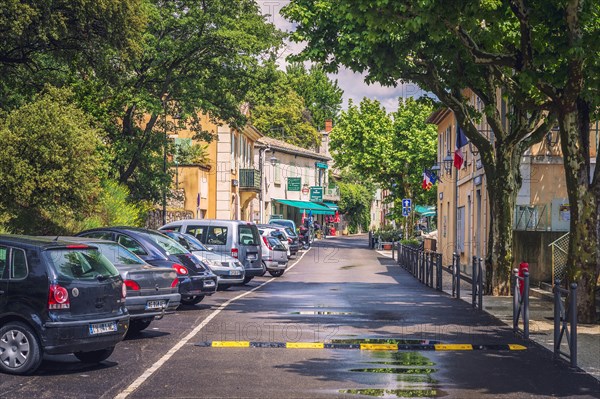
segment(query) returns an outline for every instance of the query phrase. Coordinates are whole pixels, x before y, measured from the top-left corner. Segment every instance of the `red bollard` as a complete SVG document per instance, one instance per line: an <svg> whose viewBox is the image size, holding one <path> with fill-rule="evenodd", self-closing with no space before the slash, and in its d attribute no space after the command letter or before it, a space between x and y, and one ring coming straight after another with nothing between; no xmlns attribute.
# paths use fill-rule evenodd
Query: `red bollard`
<svg viewBox="0 0 600 399"><path fill-rule="evenodd" d="M524 274L525 272L529 272L528 268L529 266L529 264L525 262L521 262L519 265L519 268L518 275L520 278L524 278ZM521 297L523 297L524 286L524 282L522 280L519 285Z"/></svg>

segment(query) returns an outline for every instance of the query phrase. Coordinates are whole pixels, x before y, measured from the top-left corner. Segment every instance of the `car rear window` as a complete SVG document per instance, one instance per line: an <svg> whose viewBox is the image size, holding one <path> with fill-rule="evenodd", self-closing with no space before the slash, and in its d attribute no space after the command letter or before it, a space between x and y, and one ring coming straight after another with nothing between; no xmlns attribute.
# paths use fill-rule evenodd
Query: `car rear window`
<svg viewBox="0 0 600 399"><path fill-rule="evenodd" d="M135 264L146 264L143 260L136 255L117 243L101 243L95 242L91 244L97 247L100 251L111 263L116 264L126 265Z"/></svg>
<svg viewBox="0 0 600 399"><path fill-rule="evenodd" d="M3 276L3 274L6 267L8 255L8 248L4 246L0 246L0 280Z"/></svg>
<svg viewBox="0 0 600 399"><path fill-rule="evenodd" d="M270 245L276 250L286 250L285 246L281 243L281 241L276 238L272 237L269 237L268 240Z"/></svg>
<svg viewBox="0 0 600 399"><path fill-rule="evenodd" d="M257 228L250 225L240 225L238 229L239 241L240 245L244 245L255 246L259 245L259 237Z"/></svg>
<svg viewBox="0 0 600 399"><path fill-rule="evenodd" d="M112 263L96 249L81 250L63 249L54 249L47 251L50 264L60 277L71 279L78 279L91 280L101 278L117 277L119 273Z"/></svg>

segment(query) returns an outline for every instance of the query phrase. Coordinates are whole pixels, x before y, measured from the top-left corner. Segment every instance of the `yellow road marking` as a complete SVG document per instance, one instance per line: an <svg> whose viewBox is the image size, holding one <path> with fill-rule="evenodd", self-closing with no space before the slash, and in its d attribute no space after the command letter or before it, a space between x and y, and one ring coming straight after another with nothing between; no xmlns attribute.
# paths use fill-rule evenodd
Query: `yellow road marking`
<svg viewBox="0 0 600 399"><path fill-rule="evenodd" d="M320 343L300 342L289 342L287 343L286 344L286 348L303 349L323 349L324 347L324 343Z"/></svg>
<svg viewBox="0 0 600 399"><path fill-rule="evenodd" d="M510 344L508 345L510 350L526 350L527 348L526 346L515 344Z"/></svg>
<svg viewBox="0 0 600 399"><path fill-rule="evenodd" d="M245 348L249 348L250 346L250 342L248 341L213 341L212 343L212 347L230 347Z"/></svg>
<svg viewBox="0 0 600 399"><path fill-rule="evenodd" d="M437 351L452 350L473 350L473 348L471 344L434 344L436 352Z"/></svg>
<svg viewBox="0 0 600 399"><path fill-rule="evenodd" d="M396 344L360 344L360 349L363 350L375 350L373 351L382 350L398 350L398 345Z"/></svg>

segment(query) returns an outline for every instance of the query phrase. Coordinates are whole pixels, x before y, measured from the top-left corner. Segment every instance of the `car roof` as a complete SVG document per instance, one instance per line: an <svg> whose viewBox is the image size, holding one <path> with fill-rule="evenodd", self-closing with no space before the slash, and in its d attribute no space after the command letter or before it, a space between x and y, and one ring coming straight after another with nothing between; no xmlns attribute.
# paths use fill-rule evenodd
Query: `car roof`
<svg viewBox="0 0 600 399"><path fill-rule="evenodd" d="M71 240L66 237L56 236L37 236L15 235L0 235L0 243L8 245L36 247L44 249L63 248L77 243L77 240Z"/></svg>
<svg viewBox="0 0 600 399"><path fill-rule="evenodd" d="M166 259L168 258L163 248L155 244L152 240L147 237L147 234L158 234L164 236L162 232L156 230L133 227L106 227L102 228L98 228L82 231L78 235L96 232L107 232L120 233L131 237L140 242L151 255Z"/></svg>
<svg viewBox="0 0 600 399"><path fill-rule="evenodd" d="M170 222L161 227L161 228L165 227L178 225L182 224L197 223L205 224L220 223L241 224L250 225L255 225L254 222L239 220L217 219L186 219L182 220Z"/></svg>

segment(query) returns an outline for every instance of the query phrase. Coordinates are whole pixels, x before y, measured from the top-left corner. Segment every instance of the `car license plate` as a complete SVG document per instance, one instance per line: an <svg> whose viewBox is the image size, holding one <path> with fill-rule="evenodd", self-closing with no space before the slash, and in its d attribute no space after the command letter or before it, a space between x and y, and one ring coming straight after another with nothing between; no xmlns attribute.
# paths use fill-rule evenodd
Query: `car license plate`
<svg viewBox="0 0 600 399"><path fill-rule="evenodd" d="M116 322L105 322L103 323L94 323L89 325L89 329L90 335L94 335L112 332L116 332L117 330L117 326Z"/></svg>
<svg viewBox="0 0 600 399"><path fill-rule="evenodd" d="M237 270L231 270L233 271L229 271L229 275L232 276L237 276L241 275L241 271Z"/></svg>
<svg viewBox="0 0 600 399"><path fill-rule="evenodd" d="M212 280L205 280L204 283L204 287L213 287L215 284L216 283Z"/></svg>
<svg viewBox="0 0 600 399"><path fill-rule="evenodd" d="M147 301L146 306L146 310L150 310L161 309L166 308L166 300L150 300L152 301Z"/></svg>
<svg viewBox="0 0 600 399"><path fill-rule="evenodd" d="M255 260L257 259L257 255L255 254L247 254L247 259L253 261L251 260Z"/></svg>

